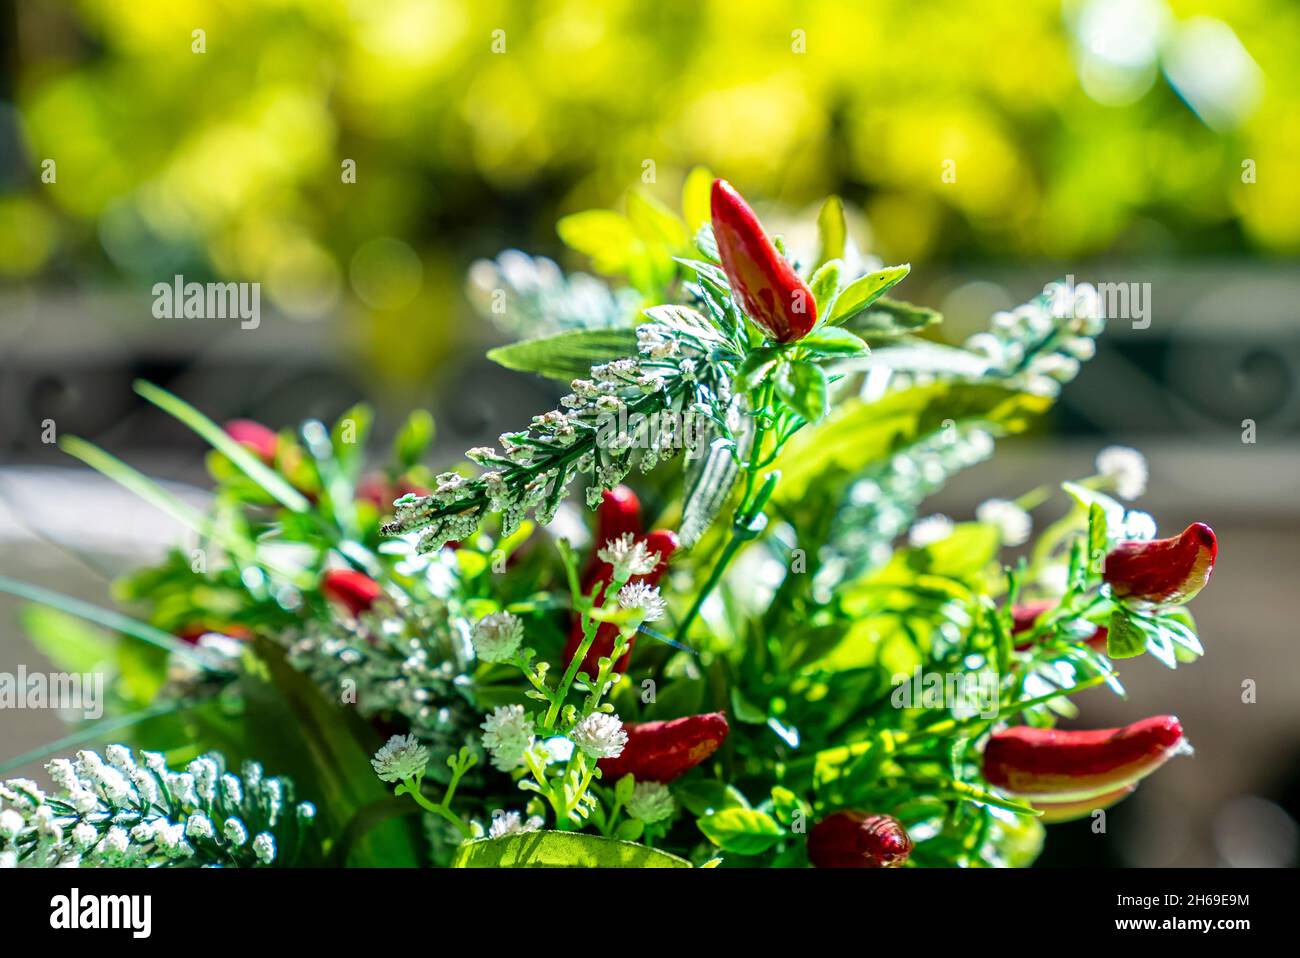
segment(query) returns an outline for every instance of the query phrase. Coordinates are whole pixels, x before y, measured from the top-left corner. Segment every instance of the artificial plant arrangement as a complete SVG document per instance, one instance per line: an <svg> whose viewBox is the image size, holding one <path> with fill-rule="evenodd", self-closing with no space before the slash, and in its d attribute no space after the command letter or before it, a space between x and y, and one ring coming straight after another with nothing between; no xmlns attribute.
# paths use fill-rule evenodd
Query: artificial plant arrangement
<svg viewBox="0 0 1300 958"><path fill-rule="evenodd" d="M796 251L770 235L733 187L698 169L687 178L680 214L637 191L623 213L593 210L561 220L560 236L620 286L512 250L471 270L470 296L486 316L526 338L490 353L499 364L564 383L557 405L437 475L423 463L435 426L427 413L410 416L385 463L367 462L368 408L280 433L248 420L219 426L174 395L144 382L137 391L211 443L212 507L199 512L101 449L70 437L65 450L141 494L194 531L194 544L119 582L117 599L136 616L93 607L6 579L0 587L36 602L23 617L39 647L69 669L113 659L113 715L74 733L59 748L116 740L129 743L50 762L54 793L22 778L0 787L0 864L177 865L350 864L853 867L1030 865L1043 845L1043 824L1091 815L1118 802L1187 743L1177 718L1155 715L1119 729L1056 730L1075 693L1102 684L1123 695L1114 661L1149 653L1170 668L1203 654L1185 604L1209 581L1218 545L1205 524L1159 540L1152 517L1121 504L1143 493L1147 469L1139 452L1115 446L1099 454L1097 474L1063 484L1067 509L1031 543L1031 513L1052 499L1046 488L983 503L971 522L918 514L922 501L957 472L990 456L995 439L1027 429L1091 355L1103 325L1094 302L1054 287L958 346L942 342L937 313L887 296L909 267L884 267L855 249L837 198L820 209L816 248Z"/></svg>

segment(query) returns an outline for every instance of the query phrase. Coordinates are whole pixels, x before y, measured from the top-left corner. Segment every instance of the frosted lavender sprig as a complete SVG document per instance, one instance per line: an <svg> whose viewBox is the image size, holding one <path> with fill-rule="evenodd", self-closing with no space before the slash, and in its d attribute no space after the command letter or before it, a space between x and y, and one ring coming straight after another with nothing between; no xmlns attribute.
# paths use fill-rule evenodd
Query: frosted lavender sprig
<svg viewBox="0 0 1300 958"><path fill-rule="evenodd" d="M0 784L0 866L63 867L252 866L291 863L312 839L309 834L317 809L309 802L295 803L292 783L285 778L265 776L259 763L244 763L242 776L227 772L223 757L214 752L191 761L181 773L171 770L160 753L140 751L134 756L123 744L108 745L103 755L84 749L74 759L55 759L45 766L58 791L48 794L28 779L14 779Z"/></svg>

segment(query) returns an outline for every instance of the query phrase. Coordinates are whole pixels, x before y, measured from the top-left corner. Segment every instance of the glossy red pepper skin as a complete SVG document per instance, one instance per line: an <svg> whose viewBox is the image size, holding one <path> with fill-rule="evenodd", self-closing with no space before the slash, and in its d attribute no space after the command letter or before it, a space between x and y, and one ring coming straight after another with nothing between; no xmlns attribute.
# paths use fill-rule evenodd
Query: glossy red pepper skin
<svg viewBox="0 0 1300 958"><path fill-rule="evenodd" d="M1121 542L1106 556L1103 575L1115 598L1156 605L1182 604L1194 597L1209 581L1217 556L1217 539L1210 526L1198 522L1189 526L1177 537L1153 540L1133 540Z"/></svg>
<svg viewBox="0 0 1300 958"><path fill-rule="evenodd" d="M997 732L990 738L983 755L983 775L989 783L1017 796L1057 803L1091 799L1133 784L1163 765L1171 756L1189 750L1178 718L1166 715L1148 718L1121 728L1077 731L1017 726Z"/></svg>
<svg viewBox="0 0 1300 958"><path fill-rule="evenodd" d="M326 598L347 610L352 616L356 617L371 609L375 603L383 594L383 590L379 583L360 572L348 569L335 569L326 571L321 579L320 590Z"/></svg>
<svg viewBox="0 0 1300 958"><path fill-rule="evenodd" d="M669 560L678 546L677 535L669 530L657 530L643 536L641 505L634 492L625 485L603 492L602 502L598 508L593 553L581 584L584 594L590 594L593 586L599 583L605 587L613 578L613 568L594 554L608 541L629 533L646 543L648 549L659 554L660 560L650 574L633 577L630 581L658 585L667 570ZM618 627L612 623L605 623L600 626L582 665L583 671L593 677L598 673L598 659L612 654L618 634ZM569 638L566 643L563 660L566 665L577 652L583 640L582 616L575 614L572 618ZM635 635L629 640L627 652L615 663L615 672L626 672L635 642Z"/></svg>
<svg viewBox="0 0 1300 958"><path fill-rule="evenodd" d="M836 812L817 823L809 833L807 847L810 861L817 868L882 868L899 867L906 863L914 846L904 827L897 819L885 814L872 814L855 810L844 810Z"/></svg>
<svg viewBox="0 0 1300 958"><path fill-rule="evenodd" d="M601 759L598 764L605 782L612 783L630 773L639 781L671 782L712 755L727 738L729 727L725 714L718 712L683 717L676 720L626 724L628 739L623 751L617 758Z"/></svg>
<svg viewBox="0 0 1300 958"><path fill-rule="evenodd" d="M734 296L744 312L770 339L783 343L795 341L808 334L815 324L817 316L816 303L808 287L768 238L754 212L736 190L725 180L714 180L711 197L712 226L722 264Z"/></svg>
<svg viewBox="0 0 1300 958"><path fill-rule="evenodd" d="M278 436L273 430L259 422L247 419L237 419L226 422L223 428L227 434L257 456L265 465L274 465L278 444Z"/></svg>
<svg viewBox="0 0 1300 958"><path fill-rule="evenodd" d="M1012 633L1013 637L1031 630L1041 615L1058 605L1054 599L1032 600L1012 607ZM1092 634L1083 642L1096 649L1105 651L1109 628L1105 626L1097 626ZM1027 649L1034 643L1028 642L1017 642L1014 647L1018 652Z"/></svg>

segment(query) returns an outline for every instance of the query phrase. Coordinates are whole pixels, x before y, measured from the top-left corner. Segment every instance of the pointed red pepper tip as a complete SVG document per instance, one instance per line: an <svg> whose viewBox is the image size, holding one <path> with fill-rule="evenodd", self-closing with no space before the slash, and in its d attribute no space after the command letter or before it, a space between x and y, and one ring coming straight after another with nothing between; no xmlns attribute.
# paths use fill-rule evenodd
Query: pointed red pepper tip
<svg viewBox="0 0 1300 958"><path fill-rule="evenodd" d="M884 814L871 814L856 810L841 810L825 818L810 830L807 845L810 862L817 868L882 868L899 867L906 863L914 846L903 825L895 817Z"/></svg>
<svg viewBox="0 0 1300 958"><path fill-rule="evenodd" d="M383 593L382 586L371 578L355 570L335 569L326 571L321 579L320 588L323 595L331 601L343 607L355 617L370 609Z"/></svg>
<svg viewBox="0 0 1300 958"><path fill-rule="evenodd" d="M792 342L805 336L815 325L817 314L816 303L808 287L768 238L754 212L736 190L727 181L714 180L711 195L712 226L720 257L734 297L745 313L770 338L779 342Z"/></svg>
<svg viewBox="0 0 1300 958"><path fill-rule="evenodd" d="M1103 576L1115 597L1155 605L1183 604L1196 596L1209 581L1217 558L1217 539L1212 529L1204 523L1197 522L1190 525L1177 537L1152 540L1127 540L1119 543L1106 557Z"/></svg>
<svg viewBox="0 0 1300 958"><path fill-rule="evenodd" d="M674 720L627 724L625 728L629 739L619 757L601 760L598 764L605 782L614 782L630 773L639 781L671 782L711 756L727 738L729 727L725 714L717 712L688 716Z"/></svg>
<svg viewBox="0 0 1300 958"><path fill-rule="evenodd" d="M273 430L259 422L248 419L233 419L224 424L225 432L233 439L254 453L265 464L270 465L274 463L278 444L278 436Z"/></svg>

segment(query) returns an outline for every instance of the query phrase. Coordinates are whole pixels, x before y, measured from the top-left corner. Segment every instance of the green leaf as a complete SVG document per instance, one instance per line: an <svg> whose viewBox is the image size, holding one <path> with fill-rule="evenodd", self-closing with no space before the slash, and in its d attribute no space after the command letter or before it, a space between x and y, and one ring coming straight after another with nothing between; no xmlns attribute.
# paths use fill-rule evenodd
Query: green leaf
<svg viewBox="0 0 1300 958"><path fill-rule="evenodd" d="M629 773L622 776L615 785L615 796L617 803L624 804L632 797L635 786L635 776Z"/></svg>
<svg viewBox="0 0 1300 958"><path fill-rule="evenodd" d="M727 808L708 815L698 820L698 827L710 841L724 850L742 855L759 855L766 851L784 837L785 833L776 820L766 813L751 809Z"/></svg>
<svg viewBox="0 0 1300 958"><path fill-rule="evenodd" d="M1096 573L1100 572L1107 552L1108 535L1107 531L1108 525L1105 511L1101 504L1093 502L1089 505L1088 528L1088 565L1091 572Z"/></svg>
<svg viewBox="0 0 1300 958"><path fill-rule="evenodd" d="M819 267L832 260L841 259L844 255L847 243L847 229L842 200L837 195L828 196L818 213L817 221L819 248L816 263Z"/></svg>
<svg viewBox="0 0 1300 958"><path fill-rule="evenodd" d="M833 356L853 356L865 354L868 350L868 345L859 337L845 328L825 326L814 331L799 341L800 346L811 349L824 355Z"/></svg>
<svg viewBox="0 0 1300 958"><path fill-rule="evenodd" d="M887 291L907 276L910 271L910 264L905 264L900 266L886 268L863 276L847 286L836 299L827 322L832 325L843 323L871 305Z"/></svg>
<svg viewBox="0 0 1300 958"><path fill-rule="evenodd" d="M393 454L400 468L406 470L419 463L433 440L435 433L435 422L433 416L426 410L418 409L411 412L395 438L393 448Z"/></svg>
<svg viewBox="0 0 1300 958"><path fill-rule="evenodd" d="M229 459L247 476L281 504L295 512L308 512L312 504L281 476L266 465L241 444L233 439L219 426L196 409L171 393L143 380L136 380L134 390L144 398L183 423Z"/></svg>
<svg viewBox="0 0 1300 958"><path fill-rule="evenodd" d="M634 842L638 840L644 832L644 823L635 819L626 819L618 825L615 831L615 837L624 841Z"/></svg>
<svg viewBox="0 0 1300 958"><path fill-rule="evenodd" d="M837 259L823 264L814 274L809 282L809 286L816 304L819 320L818 326L824 326L824 320L838 292L843 263Z"/></svg>
<svg viewBox="0 0 1300 958"><path fill-rule="evenodd" d="M1086 510L1090 512L1093 505L1101 507L1108 529L1122 530L1126 511L1123 505L1104 493L1073 482L1063 482L1061 488Z"/></svg>
<svg viewBox="0 0 1300 958"><path fill-rule="evenodd" d="M595 269L606 274L621 274L627 270L634 256L639 253L640 241L635 228L628 218L614 211L595 209L564 216L557 222L557 233L565 244L591 258Z"/></svg>
<svg viewBox="0 0 1300 958"><path fill-rule="evenodd" d="M1140 656L1147 648L1146 634L1123 607L1117 607L1112 614L1108 623L1107 654L1112 659L1130 658Z"/></svg>
<svg viewBox="0 0 1300 958"><path fill-rule="evenodd" d="M533 373L566 382L589 376L592 366L637 354L637 343L635 331L630 329L590 329L566 331L550 336L522 341L490 350L487 354L489 359L508 369Z"/></svg>
<svg viewBox="0 0 1300 958"><path fill-rule="evenodd" d="M826 373L821 367L809 362L797 362L783 365L777 371L775 380L778 393L792 409L810 423L818 422L825 417L829 409L829 391Z"/></svg>
<svg viewBox="0 0 1300 958"><path fill-rule="evenodd" d="M778 348L769 346L756 349L750 352L742 362L737 372L736 379L742 389L748 391L755 389L765 381L780 359L783 351Z"/></svg>
<svg viewBox="0 0 1300 958"><path fill-rule="evenodd" d="M945 382L894 392L875 402L852 400L839 404L832 415L816 430L796 434L784 447L776 466L782 470L782 481L775 495L782 503L800 502L814 480L820 484L832 472L846 481L921 437L936 433L948 424L979 423L996 433L1012 433L1024 430L1033 419L1051 406L1051 398L1016 391L997 384L949 383Z"/></svg>
<svg viewBox="0 0 1300 958"><path fill-rule="evenodd" d="M711 194L714 177L710 170L702 166L697 166L690 171L683 186L682 203L683 215L687 228L693 236L704 226L711 224Z"/></svg>
<svg viewBox="0 0 1300 958"><path fill-rule="evenodd" d="M886 297L882 297L865 309L860 310L844 321L843 326L869 342L890 340L919 332L942 321L942 316L937 311Z"/></svg>
<svg viewBox="0 0 1300 958"><path fill-rule="evenodd" d="M644 310L644 314L653 321L666 327L683 336L697 340L703 345L722 344L726 341L725 337L710 320L692 308L680 305L669 304L652 307Z"/></svg>
<svg viewBox="0 0 1300 958"><path fill-rule="evenodd" d="M373 411L367 404L359 403L344 412L336 422L331 432L331 443L334 456L343 472L354 479L364 461L364 452L373 421Z"/></svg>
<svg viewBox="0 0 1300 958"><path fill-rule="evenodd" d="M490 839L483 839L467 842L460 846L451 865L457 868L532 867L603 868L691 868L689 861L648 846L584 833L549 831L533 831Z"/></svg>

